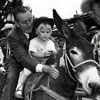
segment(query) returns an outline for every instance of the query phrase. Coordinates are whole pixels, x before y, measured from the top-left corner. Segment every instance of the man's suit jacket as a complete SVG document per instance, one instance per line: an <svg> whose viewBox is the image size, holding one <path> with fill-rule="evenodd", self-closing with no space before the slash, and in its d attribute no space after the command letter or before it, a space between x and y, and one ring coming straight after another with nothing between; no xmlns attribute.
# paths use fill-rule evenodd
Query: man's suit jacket
<svg viewBox="0 0 100 100"><path fill-rule="evenodd" d="M15 64L15 63L20 67L24 68L24 67L29 69L33 72L35 72L36 65L39 63L37 60L31 58L31 56L30 56L28 51L29 47L29 41L25 35L18 27L14 26L14 27L8 35L7 38L10 49L10 53L11 51L10 56L11 60L9 61L11 62ZM32 36L33 32L30 37L30 39L33 38L33 34Z"/></svg>

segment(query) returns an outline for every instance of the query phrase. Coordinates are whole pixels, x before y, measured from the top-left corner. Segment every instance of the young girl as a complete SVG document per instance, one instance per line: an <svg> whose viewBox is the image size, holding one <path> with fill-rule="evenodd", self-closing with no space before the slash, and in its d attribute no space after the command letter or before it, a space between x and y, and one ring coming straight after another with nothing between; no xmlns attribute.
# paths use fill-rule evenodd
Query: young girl
<svg viewBox="0 0 100 100"><path fill-rule="evenodd" d="M52 56L56 55L57 51L56 51L54 42L51 40L50 39L51 33L52 35L52 30L54 23L53 24L53 19L52 19L45 17L41 17L37 19L33 22L33 28L34 26L37 35L38 36L30 41L29 50L30 55L34 58L32 59L37 59L41 62L39 63L43 63L44 64L46 62L47 58ZM24 69L19 78L18 84L16 90L15 95L20 98L22 98L22 92L23 84L25 81L28 75L31 74L31 71L25 68ZM42 70L40 69L36 68L38 69L36 70Z"/></svg>

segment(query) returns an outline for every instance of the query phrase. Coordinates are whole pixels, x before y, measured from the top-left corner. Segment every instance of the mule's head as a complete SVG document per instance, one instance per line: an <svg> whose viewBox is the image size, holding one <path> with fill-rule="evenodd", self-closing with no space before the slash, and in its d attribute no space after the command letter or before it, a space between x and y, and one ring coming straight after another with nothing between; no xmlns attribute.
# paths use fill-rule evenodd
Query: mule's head
<svg viewBox="0 0 100 100"><path fill-rule="evenodd" d="M66 43L66 47L65 49L66 53L66 57L64 58L69 59L70 59L70 61L75 72L74 72L77 78L78 82L80 82L81 83L83 88L87 94L91 95L95 95L99 92L100 86L100 79L97 68L100 65L96 63L93 59L93 47L86 38L87 37L82 36L82 34L86 34L85 31L81 33L80 29L78 34L78 30L77 32L72 30L67 23L66 24L58 14L55 9L54 11L53 9L53 15L54 21L56 26L60 32L61 36L65 39Z"/></svg>

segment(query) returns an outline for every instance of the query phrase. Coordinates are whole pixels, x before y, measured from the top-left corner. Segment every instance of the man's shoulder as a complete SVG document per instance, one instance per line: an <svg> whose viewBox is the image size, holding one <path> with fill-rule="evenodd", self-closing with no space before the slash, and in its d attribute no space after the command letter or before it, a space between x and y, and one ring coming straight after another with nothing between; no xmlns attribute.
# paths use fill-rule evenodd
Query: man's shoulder
<svg viewBox="0 0 100 100"><path fill-rule="evenodd" d="M14 35L12 34L16 33L16 27L14 26L10 31L7 36Z"/></svg>
<svg viewBox="0 0 100 100"><path fill-rule="evenodd" d="M15 25L12 30L8 33L7 37L10 38L8 37L14 38L18 38L18 33Z"/></svg>

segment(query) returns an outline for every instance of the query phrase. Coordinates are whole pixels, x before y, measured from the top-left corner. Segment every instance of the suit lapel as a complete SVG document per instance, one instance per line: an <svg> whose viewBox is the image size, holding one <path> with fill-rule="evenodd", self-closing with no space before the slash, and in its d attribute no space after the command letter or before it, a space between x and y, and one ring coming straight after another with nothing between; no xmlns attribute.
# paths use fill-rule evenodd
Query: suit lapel
<svg viewBox="0 0 100 100"><path fill-rule="evenodd" d="M21 30L17 30L20 32L18 32L20 40L21 39L28 47L29 45L29 41L25 35Z"/></svg>
<svg viewBox="0 0 100 100"><path fill-rule="evenodd" d="M21 38L22 38L23 42L28 46L29 46L29 41L25 35L24 33Z"/></svg>

